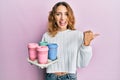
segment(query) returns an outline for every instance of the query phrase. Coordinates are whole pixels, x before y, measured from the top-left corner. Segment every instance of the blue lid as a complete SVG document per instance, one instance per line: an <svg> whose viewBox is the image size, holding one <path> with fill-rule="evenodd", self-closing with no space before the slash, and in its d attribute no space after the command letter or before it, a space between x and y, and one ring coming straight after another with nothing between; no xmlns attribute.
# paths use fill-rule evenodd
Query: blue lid
<svg viewBox="0 0 120 80"><path fill-rule="evenodd" d="M50 48L57 48L59 46L55 43L50 43L46 45Z"/></svg>

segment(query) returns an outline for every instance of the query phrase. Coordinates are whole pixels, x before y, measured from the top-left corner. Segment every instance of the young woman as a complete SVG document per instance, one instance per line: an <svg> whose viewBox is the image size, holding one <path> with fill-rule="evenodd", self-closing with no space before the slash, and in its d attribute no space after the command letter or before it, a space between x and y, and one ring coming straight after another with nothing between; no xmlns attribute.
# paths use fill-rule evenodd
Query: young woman
<svg viewBox="0 0 120 80"><path fill-rule="evenodd" d="M77 68L82 67L83 67L87 66L90 61L90 60L92 56L92 49L90 45L91 40L99 34L93 34L93 32L89 31L81 32L75 29L74 23L75 25L75 20L73 12L71 8L68 3L64 2L58 2L53 6L52 10L49 15L48 20L48 32L44 33L42 40L43 41L47 41L49 43L57 43L58 47L58 51L57 56L59 59L59 61L54 64L50 65L46 70L46 80L77 80L77 76L76 72Z"/></svg>

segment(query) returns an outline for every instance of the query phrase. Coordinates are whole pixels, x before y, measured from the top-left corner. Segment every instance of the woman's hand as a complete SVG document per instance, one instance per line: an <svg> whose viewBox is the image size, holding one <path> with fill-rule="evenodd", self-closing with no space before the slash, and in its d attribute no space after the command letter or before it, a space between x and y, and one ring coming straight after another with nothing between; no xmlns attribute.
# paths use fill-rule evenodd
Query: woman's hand
<svg viewBox="0 0 120 80"><path fill-rule="evenodd" d="M99 36L99 34L93 34L93 32L89 30L87 31L85 31L84 34L84 44L85 46L89 46L92 40L97 36Z"/></svg>

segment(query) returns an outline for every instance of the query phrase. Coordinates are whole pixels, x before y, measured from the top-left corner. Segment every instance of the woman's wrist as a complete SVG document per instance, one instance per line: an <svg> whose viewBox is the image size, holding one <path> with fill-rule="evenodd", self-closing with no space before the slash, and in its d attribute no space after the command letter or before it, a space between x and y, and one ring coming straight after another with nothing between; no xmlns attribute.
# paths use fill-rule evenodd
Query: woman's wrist
<svg viewBox="0 0 120 80"><path fill-rule="evenodd" d="M84 44L85 46L89 46L90 45L90 41L86 41L85 39Z"/></svg>

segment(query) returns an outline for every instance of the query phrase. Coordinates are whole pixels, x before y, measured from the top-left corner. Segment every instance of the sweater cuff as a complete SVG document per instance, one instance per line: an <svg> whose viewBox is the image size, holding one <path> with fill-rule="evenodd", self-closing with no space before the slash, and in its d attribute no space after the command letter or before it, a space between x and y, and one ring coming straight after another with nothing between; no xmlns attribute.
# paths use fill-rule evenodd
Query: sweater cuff
<svg viewBox="0 0 120 80"><path fill-rule="evenodd" d="M84 46L86 45L82 44L82 48L91 48L90 44L89 46Z"/></svg>

